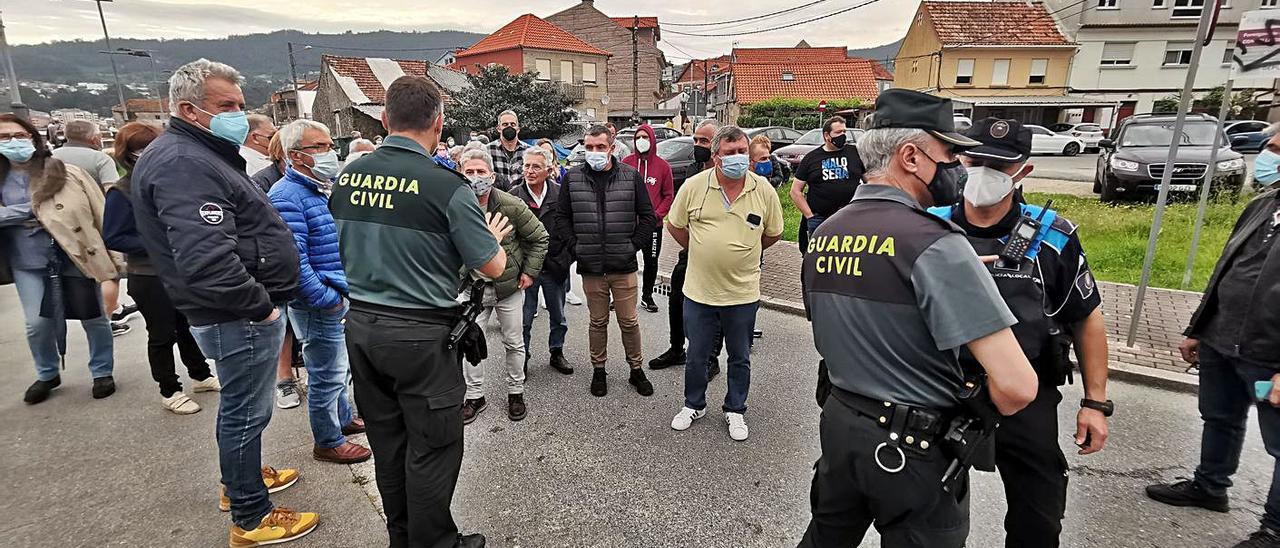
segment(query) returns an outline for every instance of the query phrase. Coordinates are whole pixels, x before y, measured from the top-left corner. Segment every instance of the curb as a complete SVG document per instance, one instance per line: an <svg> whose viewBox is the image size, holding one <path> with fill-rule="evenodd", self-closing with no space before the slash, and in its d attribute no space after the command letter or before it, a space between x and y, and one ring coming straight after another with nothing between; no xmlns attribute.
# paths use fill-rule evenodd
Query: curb
<svg viewBox="0 0 1280 548"><path fill-rule="evenodd" d="M1198 377L1192 374L1172 372L1154 368L1139 367L1111 361L1108 365L1110 379L1133 384L1138 384L1169 391L1193 394L1198 393ZM760 304L764 308L805 318L806 313L802 303L762 295ZM658 274L659 292L665 295L670 295L670 273L660 270ZM1116 342L1109 340L1109 345Z"/></svg>

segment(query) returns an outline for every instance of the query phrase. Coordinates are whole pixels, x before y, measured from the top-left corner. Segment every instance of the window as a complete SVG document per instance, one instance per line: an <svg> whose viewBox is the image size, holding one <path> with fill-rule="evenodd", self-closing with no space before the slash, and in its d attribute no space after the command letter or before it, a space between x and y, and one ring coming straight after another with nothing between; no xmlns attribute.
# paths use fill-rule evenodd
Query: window
<svg viewBox="0 0 1280 548"><path fill-rule="evenodd" d="M1033 59L1031 63L1031 68L1029 78L1029 84L1036 85L1041 85L1045 84L1046 78L1048 59Z"/></svg>
<svg viewBox="0 0 1280 548"><path fill-rule="evenodd" d="M587 108L586 111L586 117L591 120L594 120L596 116L596 109L592 108Z"/></svg>
<svg viewBox="0 0 1280 548"><path fill-rule="evenodd" d="M1104 44L1100 65L1105 66L1131 66L1132 60L1135 44L1133 43L1120 43L1108 42Z"/></svg>
<svg viewBox="0 0 1280 548"><path fill-rule="evenodd" d="M959 59L957 64L956 83L958 85L972 85L973 81L974 59Z"/></svg>
<svg viewBox="0 0 1280 548"><path fill-rule="evenodd" d="M996 86L1003 86L1008 84L1008 75L1010 63L1010 59L996 59L993 63L993 72L992 74L991 85Z"/></svg>
<svg viewBox="0 0 1280 548"><path fill-rule="evenodd" d="M1227 42L1222 61L1222 64L1227 65L1231 64L1233 62L1234 52L1236 44L1234 40L1228 40Z"/></svg>
<svg viewBox="0 0 1280 548"><path fill-rule="evenodd" d="M1202 10L1205 4L1205 0L1173 0L1173 8L1171 14L1171 18L1199 18L1202 14Z"/></svg>
<svg viewBox="0 0 1280 548"><path fill-rule="evenodd" d="M781 81L795 81L795 76L793 72L781 72Z"/></svg>
<svg viewBox="0 0 1280 548"><path fill-rule="evenodd" d="M1054 133L1045 128L1038 126L1025 126L1029 128L1034 135L1050 136L1054 135Z"/></svg>
<svg viewBox="0 0 1280 548"><path fill-rule="evenodd" d="M919 63L919 59L913 59L912 62L911 67L911 71L913 74L918 72Z"/></svg>
<svg viewBox="0 0 1280 548"><path fill-rule="evenodd" d="M1097 9L1118 9L1118 0L1098 0L1097 5Z"/></svg>
<svg viewBox="0 0 1280 548"><path fill-rule="evenodd" d="M582 63L582 83L593 84L597 83L596 64L594 63Z"/></svg>
<svg viewBox="0 0 1280 548"><path fill-rule="evenodd" d="M1280 6L1280 0L1261 0L1260 7L1264 9L1273 8Z"/></svg>
<svg viewBox="0 0 1280 548"><path fill-rule="evenodd" d="M571 84L574 83L573 70L573 62L569 60L562 60L560 63L560 81Z"/></svg>
<svg viewBox="0 0 1280 548"><path fill-rule="evenodd" d="M1193 45L1190 43L1167 43L1163 66L1185 66L1189 65L1191 61Z"/></svg>
<svg viewBox="0 0 1280 548"><path fill-rule="evenodd" d="M1166 6L1166 0L1153 0L1153 9L1164 9Z"/></svg>
<svg viewBox="0 0 1280 548"><path fill-rule="evenodd" d="M551 81L551 61L548 59L535 59L535 69L538 80L547 81Z"/></svg>

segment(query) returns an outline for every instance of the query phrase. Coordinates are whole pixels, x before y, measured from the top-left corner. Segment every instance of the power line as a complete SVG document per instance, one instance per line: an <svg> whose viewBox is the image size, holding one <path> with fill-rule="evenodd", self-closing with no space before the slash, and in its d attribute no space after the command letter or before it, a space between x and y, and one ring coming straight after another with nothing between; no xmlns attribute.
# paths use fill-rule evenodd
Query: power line
<svg viewBox="0 0 1280 548"><path fill-rule="evenodd" d="M750 35L776 31L801 25L832 17L838 15L878 2L879 0L867 0L867 1L830 13L791 23L770 28L734 33L704 34L689 33L678 31L668 31L669 33L686 36L697 37L730 37Z"/></svg>
<svg viewBox="0 0 1280 548"><path fill-rule="evenodd" d="M454 46L427 48L370 48L352 47L334 46L318 44L296 43L294 44L308 46L314 48L336 50L377 52L406 52L429 51L451 51L458 48L465 48L469 46Z"/></svg>
<svg viewBox="0 0 1280 548"><path fill-rule="evenodd" d="M746 18L709 23L665 23L664 26L687 27L700 27L713 26L750 21L767 18L792 12L811 6L823 3L829 0L816 0L809 3L778 11Z"/></svg>

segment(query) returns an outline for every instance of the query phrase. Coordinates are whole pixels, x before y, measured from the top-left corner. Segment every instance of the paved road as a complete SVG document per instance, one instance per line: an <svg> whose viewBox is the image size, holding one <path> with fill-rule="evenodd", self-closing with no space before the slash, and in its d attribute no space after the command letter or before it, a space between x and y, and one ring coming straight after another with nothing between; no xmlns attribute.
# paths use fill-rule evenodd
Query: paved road
<svg viewBox="0 0 1280 548"><path fill-rule="evenodd" d="M1073 157L1046 155L1034 155L1029 163L1036 165L1032 177L1060 180L1090 182L1094 180L1098 153L1082 153ZM1248 173L1252 176L1253 162L1256 154L1244 154Z"/></svg>
<svg viewBox="0 0 1280 548"><path fill-rule="evenodd" d="M819 412L811 400L816 358L805 323L797 317L764 310L759 317L766 334L756 347L749 442L732 443L716 410L683 434L670 431L669 420L681 405L681 370L652 372L657 395L643 399L626 385L620 345L613 330L610 396L597 400L587 392L585 308L572 306L568 357L581 370L568 378L545 367L546 350L537 344L528 387L529 417L519 424L506 420L501 383L488 385L491 406L467 431L466 459L454 507L464 529L486 533L497 547L794 547L807 522L810 466L819 453L816 435ZM0 433L8 441L0 469L8 494L0 500L0 539L12 547L127 546L225 546L227 517L216 511L216 459L212 437L216 397L197 396L207 410L186 418L163 412L145 364L145 336L137 319L134 332L116 340L118 394L104 401L90 399L83 340L74 324L64 386L44 405L24 406L19 395L33 377L13 290L0 287L0 346L0 414L6 417ZM1229 546L1256 528L1271 465L1254 430L1250 432L1230 515L1161 507L1140 495L1143 484L1183 474L1198 452L1198 417L1193 396L1115 383L1111 395L1120 405L1108 451L1089 458L1070 456L1073 472L1064 546L1163 547ZM369 470L312 462L305 410L277 411L264 443L268 463L302 467L301 484L272 498L279 504L323 512L321 529L296 546L385 546L385 535ZM972 547L999 547L1003 505L998 477L982 473L974 479ZM665 314L642 314L646 358L661 352L666 335ZM724 396L724 382L720 376L708 394L713 403ZM1080 389L1067 386L1064 400L1076 401ZM489 360L490 379L500 375L495 361Z"/></svg>

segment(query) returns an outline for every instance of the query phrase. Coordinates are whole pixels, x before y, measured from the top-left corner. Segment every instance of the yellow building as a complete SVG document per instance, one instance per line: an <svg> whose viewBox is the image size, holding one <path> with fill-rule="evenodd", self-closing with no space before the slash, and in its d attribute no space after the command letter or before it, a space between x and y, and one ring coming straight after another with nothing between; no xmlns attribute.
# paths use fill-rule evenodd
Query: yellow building
<svg viewBox="0 0 1280 548"><path fill-rule="evenodd" d="M998 1L923 1L920 5L896 57L895 86L922 91L956 99L957 109L978 118L990 116L1018 119L1027 123L1050 124L1066 120L1075 112L1108 102L1068 94L1068 78L1077 46L1066 38L1042 2Z"/></svg>

